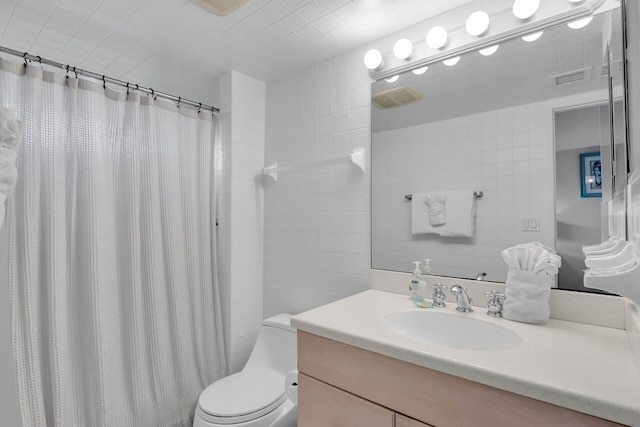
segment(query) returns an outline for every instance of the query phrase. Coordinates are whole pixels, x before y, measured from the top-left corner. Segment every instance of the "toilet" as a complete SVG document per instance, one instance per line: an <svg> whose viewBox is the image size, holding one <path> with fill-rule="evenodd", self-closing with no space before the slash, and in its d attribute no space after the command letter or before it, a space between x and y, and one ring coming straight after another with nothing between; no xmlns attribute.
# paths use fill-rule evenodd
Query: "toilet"
<svg viewBox="0 0 640 427"><path fill-rule="evenodd" d="M256 343L248 360L242 371L219 380L207 387L200 395L195 414L193 427L217 427L222 426L245 427L297 427L297 405L288 396L285 390L285 377L297 368L296 330L290 326L290 314L279 314L263 321Z"/></svg>

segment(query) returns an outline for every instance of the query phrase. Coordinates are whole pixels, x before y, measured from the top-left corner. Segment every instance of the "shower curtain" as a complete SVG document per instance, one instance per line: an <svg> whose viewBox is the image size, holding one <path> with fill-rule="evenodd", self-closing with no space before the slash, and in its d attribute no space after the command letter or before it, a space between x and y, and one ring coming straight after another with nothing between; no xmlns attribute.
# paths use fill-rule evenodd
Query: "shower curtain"
<svg viewBox="0 0 640 427"><path fill-rule="evenodd" d="M226 373L216 272L213 182L213 149L217 121L210 114L198 113L133 92L115 91L98 84L29 66L0 60L0 106L12 108L24 125L24 139L17 156L18 182L7 208L12 329L16 380L20 410L24 426L190 426L199 393L208 385Z"/></svg>

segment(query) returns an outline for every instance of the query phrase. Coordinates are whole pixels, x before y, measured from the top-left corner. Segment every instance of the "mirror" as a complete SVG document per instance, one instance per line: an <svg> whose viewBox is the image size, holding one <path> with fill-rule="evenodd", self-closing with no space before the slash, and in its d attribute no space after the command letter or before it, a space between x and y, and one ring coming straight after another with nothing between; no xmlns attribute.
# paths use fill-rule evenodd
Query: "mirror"
<svg viewBox="0 0 640 427"><path fill-rule="evenodd" d="M405 72L393 83L383 80L372 83L372 97L395 88L410 87L422 96L420 100L392 108L372 108L372 268L410 272L414 261L429 258L433 274L473 279L484 272L488 281L506 281L507 268L500 254L503 249L520 243L537 241L563 252L557 242L572 240L573 249L599 242L610 235L625 235L620 221L612 221L621 205L624 215L625 140L623 102L616 103L613 151L611 144L612 122L609 118L609 70L612 77L612 99L622 98L621 15L619 9L597 15L585 28L571 29L565 25L545 30L540 38L530 43L518 38L500 43L498 50L488 57L473 51L464 55L457 64L450 67L440 63L430 65L423 75ZM471 235L452 237L429 233L412 233L412 203L404 197L418 193L456 190L483 193L475 199L475 228ZM593 220L605 226L590 233L570 233L556 224L557 210L565 206L565 189L559 191L555 185L566 181L556 171L567 171L566 161L577 168L576 187L568 190L571 198L581 198L579 165L582 152L601 152L604 160L613 158L613 168L602 168L603 197L590 199L596 206ZM585 121L596 128L587 135L598 137L568 157L556 153L557 140L572 134L572 142L586 130L570 128ZM561 288L584 290L580 277L558 283ZM607 62L608 39L611 58ZM470 215L463 210L455 215Z"/></svg>

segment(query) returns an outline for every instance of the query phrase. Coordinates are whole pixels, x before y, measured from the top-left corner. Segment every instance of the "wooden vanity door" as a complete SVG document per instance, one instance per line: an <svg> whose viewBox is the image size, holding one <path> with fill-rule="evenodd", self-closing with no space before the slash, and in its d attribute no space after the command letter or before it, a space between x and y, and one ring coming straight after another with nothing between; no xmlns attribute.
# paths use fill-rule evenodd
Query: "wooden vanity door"
<svg viewBox="0 0 640 427"><path fill-rule="evenodd" d="M394 427L394 412L383 407L319 381L300 373L298 380L299 405L298 410L298 427Z"/></svg>
<svg viewBox="0 0 640 427"><path fill-rule="evenodd" d="M433 426L421 422L404 416L400 414L396 414L396 418L395 427L433 427Z"/></svg>

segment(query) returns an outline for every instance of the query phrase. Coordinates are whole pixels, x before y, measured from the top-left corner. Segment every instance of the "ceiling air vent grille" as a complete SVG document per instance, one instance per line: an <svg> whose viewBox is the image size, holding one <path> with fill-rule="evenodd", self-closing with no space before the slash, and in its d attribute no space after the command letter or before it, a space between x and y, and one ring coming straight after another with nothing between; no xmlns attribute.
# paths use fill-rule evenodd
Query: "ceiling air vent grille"
<svg viewBox="0 0 640 427"><path fill-rule="evenodd" d="M247 4L251 0L192 0L192 2L202 7L212 13L219 16L224 16L228 15L238 9Z"/></svg>
<svg viewBox="0 0 640 427"><path fill-rule="evenodd" d="M372 103L377 107L381 109L396 107L417 101L424 97L413 88L406 86L396 88L377 94L372 97Z"/></svg>
<svg viewBox="0 0 640 427"><path fill-rule="evenodd" d="M617 60L612 62L612 74L622 73L623 71L623 65L621 60ZM604 77L608 75L607 70L607 65L605 62L603 65L602 63L601 74L600 72L601 77Z"/></svg>
<svg viewBox="0 0 640 427"><path fill-rule="evenodd" d="M585 68L565 73L555 75L550 77L553 81L556 86L579 82L591 79L591 67L587 67L589 68Z"/></svg>

